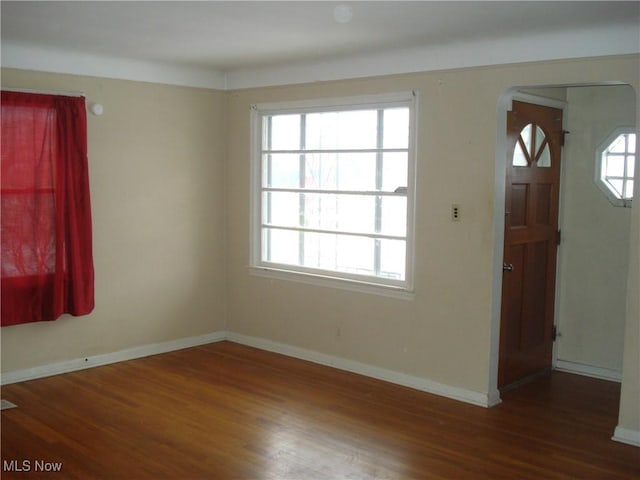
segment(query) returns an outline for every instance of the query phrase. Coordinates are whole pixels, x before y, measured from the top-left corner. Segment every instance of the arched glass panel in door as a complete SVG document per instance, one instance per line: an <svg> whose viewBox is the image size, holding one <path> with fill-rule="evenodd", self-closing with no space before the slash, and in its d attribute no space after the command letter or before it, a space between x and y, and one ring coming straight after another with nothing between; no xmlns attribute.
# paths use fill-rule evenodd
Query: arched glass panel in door
<svg viewBox="0 0 640 480"><path fill-rule="evenodd" d="M543 130L537 125L529 123L521 130L515 148L512 162L512 166L523 167L531 166L534 162L539 167L547 168L551 166L551 159L548 140Z"/></svg>

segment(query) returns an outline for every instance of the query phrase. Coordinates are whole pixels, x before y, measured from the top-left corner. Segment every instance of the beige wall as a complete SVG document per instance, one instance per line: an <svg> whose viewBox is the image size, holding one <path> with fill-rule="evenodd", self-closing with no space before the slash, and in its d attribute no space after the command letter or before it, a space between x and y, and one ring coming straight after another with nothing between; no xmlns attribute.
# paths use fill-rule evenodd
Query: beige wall
<svg viewBox="0 0 640 480"><path fill-rule="evenodd" d="M232 331L296 346L479 392L486 391L489 336L493 205L494 149L496 135L494 118L499 90L493 94L469 86L486 83L488 70L479 69L463 72L450 72L237 91L230 94L228 117L231 134L228 149L228 200L229 326ZM253 103L400 91L415 90L419 93L417 183L415 296L413 300L397 299L252 276L247 269L249 249L249 106ZM450 223L450 203L461 204L462 222Z"/></svg>
<svg viewBox="0 0 640 480"><path fill-rule="evenodd" d="M495 386L497 344L495 334L498 323L495 300L499 295L500 282L496 277L496 267L502 259L495 256L494 244L503 240L496 237L494 225L502 220L494 216L494 198L502 181L496 177L496 139L498 135L497 101L512 86L552 86L619 81L638 87L638 56L516 65L245 90L230 93L228 100L228 123L231 134L228 141L227 204L229 330L324 353L490 395ZM253 276L249 271L249 108L254 103L399 91L416 90L419 96L415 299L402 300ZM449 220L450 204L460 203L462 220L456 224ZM627 341L626 355L632 357L638 349L638 341ZM637 307L630 308L627 324L638 324ZM637 376L638 366L625 367L624 378ZM639 428L624 410L620 421ZM629 283L630 294L638 295L637 278Z"/></svg>
<svg viewBox="0 0 640 480"><path fill-rule="evenodd" d="M561 335L558 339L558 359L621 372L626 312L626 289L629 265L629 244L631 209L614 206L594 183L595 150L617 127L635 125L635 94L630 86L599 86L567 89L567 124L565 128L570 131L563 153L563 177L561 211L562 244L559 251L557 322Z"/></svg>
<svg viewBox="0 0 640 480"><path fill-rule="evenodd" d="M2 69L2 87L85 92L88 103L97 102L104 105L104 116L88 115L88 141L94 240L95 288L96 306L92 315L76 318L66 316L57 321L2 328L2 372L11 371L223 330L225 325L224 269L223 92L145 83Z"/></svg>
<svg viewBox="0 0 640 480"><path fill-rule="evenodd" d="M498 100L512 86L540 86L622 81L638 89L638 55L514 65L236 91L225 94L184 88L88 78L5 71L2 85L23 87L86 91L88 97L106 105L104 117L89 117L89 128L95 235L97 309L90 317L2 329L3 370L11 370L224 329L352 360L481 393L495 389L499 309L495 308L500 289L499 256L501 214L496 215L496 199L504 198L501 157L496 150L505 123L498 116ZM249 111L252 103L399 91L416 90L419 96L415 297L410 301L253 276L249 271ZM638 258L640 209L633 209L631 253L620 425L631 430L640 430L637 412L639 381L638 303L640 262ZM454 223L449 220L450 204L461 204L461 222Z"/></svg>

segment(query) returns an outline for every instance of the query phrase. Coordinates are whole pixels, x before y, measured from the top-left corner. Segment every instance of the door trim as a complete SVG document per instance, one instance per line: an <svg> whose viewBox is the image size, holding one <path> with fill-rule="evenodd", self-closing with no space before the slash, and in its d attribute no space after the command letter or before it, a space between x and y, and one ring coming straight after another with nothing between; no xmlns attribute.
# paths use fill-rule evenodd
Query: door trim
<svg viewBox="0 0 640 480"><path fill-rule="evenodd" d="M513 100L537 105L559 109L563 111L563 123L566 119L566 112L567 102L562 100L555 99L516 91L516 92L510 95L509 102L509 110L511 110ZM569 88L567 87L555 87L558 88Z"/></svg>

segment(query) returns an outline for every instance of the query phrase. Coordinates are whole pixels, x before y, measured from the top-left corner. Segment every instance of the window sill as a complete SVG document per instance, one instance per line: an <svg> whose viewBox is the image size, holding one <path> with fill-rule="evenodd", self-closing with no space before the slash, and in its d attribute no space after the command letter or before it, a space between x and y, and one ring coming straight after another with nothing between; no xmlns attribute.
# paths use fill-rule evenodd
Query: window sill
<svg viewBox="0 0 640 480"><path fill-rule="evenodd" d="M262 266L260 267L249 267L250 274L256 276L311 285L350 291L405 300L413 300L415 292L399 287L356 281L302 272L285 270Z"/></svg>

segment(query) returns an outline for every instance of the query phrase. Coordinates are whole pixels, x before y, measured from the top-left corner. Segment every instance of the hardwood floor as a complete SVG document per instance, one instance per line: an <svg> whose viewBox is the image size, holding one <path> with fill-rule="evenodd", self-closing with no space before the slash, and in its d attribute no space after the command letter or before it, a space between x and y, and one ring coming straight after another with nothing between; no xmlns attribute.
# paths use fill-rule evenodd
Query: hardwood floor
<svg viewBox="0 0 640 480"><path fill-rule="evenodd" d="M620 384L556 372L505 394L501 406L485 409L314 364L227 342L223 342L112 365L2 387L2 397L19 406L2 412L2 478L133 479L359 479L640 479L640 449L610 441L617 419Z"/></svg>

